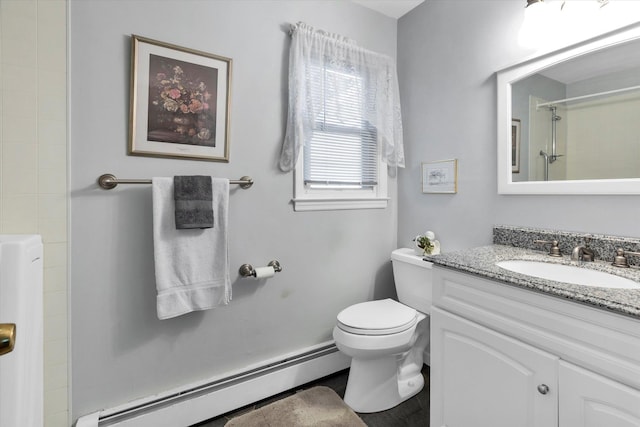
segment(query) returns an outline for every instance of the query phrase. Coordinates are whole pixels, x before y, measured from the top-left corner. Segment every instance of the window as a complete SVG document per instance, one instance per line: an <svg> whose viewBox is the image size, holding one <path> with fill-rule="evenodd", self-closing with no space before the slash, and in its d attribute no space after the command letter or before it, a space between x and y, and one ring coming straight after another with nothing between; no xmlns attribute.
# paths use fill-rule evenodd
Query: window
<svg viewBox="0 0 640 427"><path fill-rule="evenodd" d="M397 110L399 119L399 105L389 105L388 93L393 92L393 101L397 102L397 92L379 90L389 86L397 91L394 65L393 73L389 73L390 59L381 55L365 51L340 36L329 36L298 23L296 31L306 31L297 42L294 30L290 63L290 93L288 126L279 167L284 170L295 170L294 210L305 210L383 208L387 206L387 166L403 166L401 125L390 130L384 128L386 118ZM309 52L301 53L303 42L307 42ZM319 37L328 38L315 45L311 42Z"/></svg>
<svg viewBox="0 0 640 427"><path fill-rule="evenodd" d="M357 74L342 72L326 67L313 67L311 80L324 83L313 85L314 95L324 98L324 105L314 121L313 133L304 148L304 182L306 186L337 188L358 188L377 185L377 153L375 128L367 124L363 116L364 103L363 98L364 90L362 77Z"/></svg>
<svg viewBox="0 0 640 427"><path fill-rule="evenodd" d="M311 85L311 97L324 99L313 123L311 137L306 140L302 150L302 162L295 167L297 171L301 168L302 186L296 185L294 204L296 210L352 208L382 208L387 206L386 189L386 169L379 161L376 129L364 119L366 104L366 84L364 77L356 71L345 71L329 64L318 64L309 68Z"/></svg>

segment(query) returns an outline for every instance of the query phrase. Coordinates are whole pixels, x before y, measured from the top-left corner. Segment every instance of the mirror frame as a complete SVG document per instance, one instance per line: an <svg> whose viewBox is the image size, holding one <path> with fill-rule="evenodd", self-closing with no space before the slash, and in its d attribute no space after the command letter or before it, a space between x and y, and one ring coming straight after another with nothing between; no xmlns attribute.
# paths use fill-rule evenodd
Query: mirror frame
<svg viewBox="0 0 640 427"><path fill-rule="evenodd" d="M640 39L640 25L635 24L547 54L527 60L501 70L497 72L497 140L498 194L574 194L607 195L640 194L640 178L625 179L570 180L558 181L524 181L516 182L512 181L511 148L512 84L543 69L580 56L623 43Z"/></svg>

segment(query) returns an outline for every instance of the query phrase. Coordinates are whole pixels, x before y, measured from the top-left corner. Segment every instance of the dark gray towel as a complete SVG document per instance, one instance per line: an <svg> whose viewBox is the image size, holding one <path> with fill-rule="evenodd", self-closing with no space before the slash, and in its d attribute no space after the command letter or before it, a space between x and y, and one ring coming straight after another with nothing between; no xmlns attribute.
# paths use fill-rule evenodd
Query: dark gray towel
<svg viewBox="0 0 640 427"><path fill-rule="evenodd" d="M214 224L212 201L212 181L210 176L174 176L175 221L176 229L213 228Z"/></svg>

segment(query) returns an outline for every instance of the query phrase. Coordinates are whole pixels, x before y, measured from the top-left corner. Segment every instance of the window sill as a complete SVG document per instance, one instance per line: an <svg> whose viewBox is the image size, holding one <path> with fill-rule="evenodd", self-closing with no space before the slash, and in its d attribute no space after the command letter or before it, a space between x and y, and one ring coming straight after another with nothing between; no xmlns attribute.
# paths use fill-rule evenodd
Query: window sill
<svg viewBox="0 0 640 427"><path fill-rule="evenodd" d="M316 199L308 198L302 199L292 199L294 207L294 211L308 211L331 210L342 210L365 209L383 209L387 207L389 198L356 198L348 199L344 198L336 199L318 198Z"/></svg>

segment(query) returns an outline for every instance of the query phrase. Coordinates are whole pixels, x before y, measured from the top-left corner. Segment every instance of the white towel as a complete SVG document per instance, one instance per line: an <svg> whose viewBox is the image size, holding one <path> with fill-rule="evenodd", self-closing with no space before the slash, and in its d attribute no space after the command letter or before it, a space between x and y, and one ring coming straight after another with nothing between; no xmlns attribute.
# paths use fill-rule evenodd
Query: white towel
<svg viewBox="0 0 640 427"><path fill-rule="evenodd" d="M231 299L227 242L229 179L212 178L214 221L214 227L207 229L176 229L174 212L175 208L173 177L152 178L154 256L157 293L157 314L159 319L172 318L192 311L209 309L216 306L228 304Z"/></svg>

